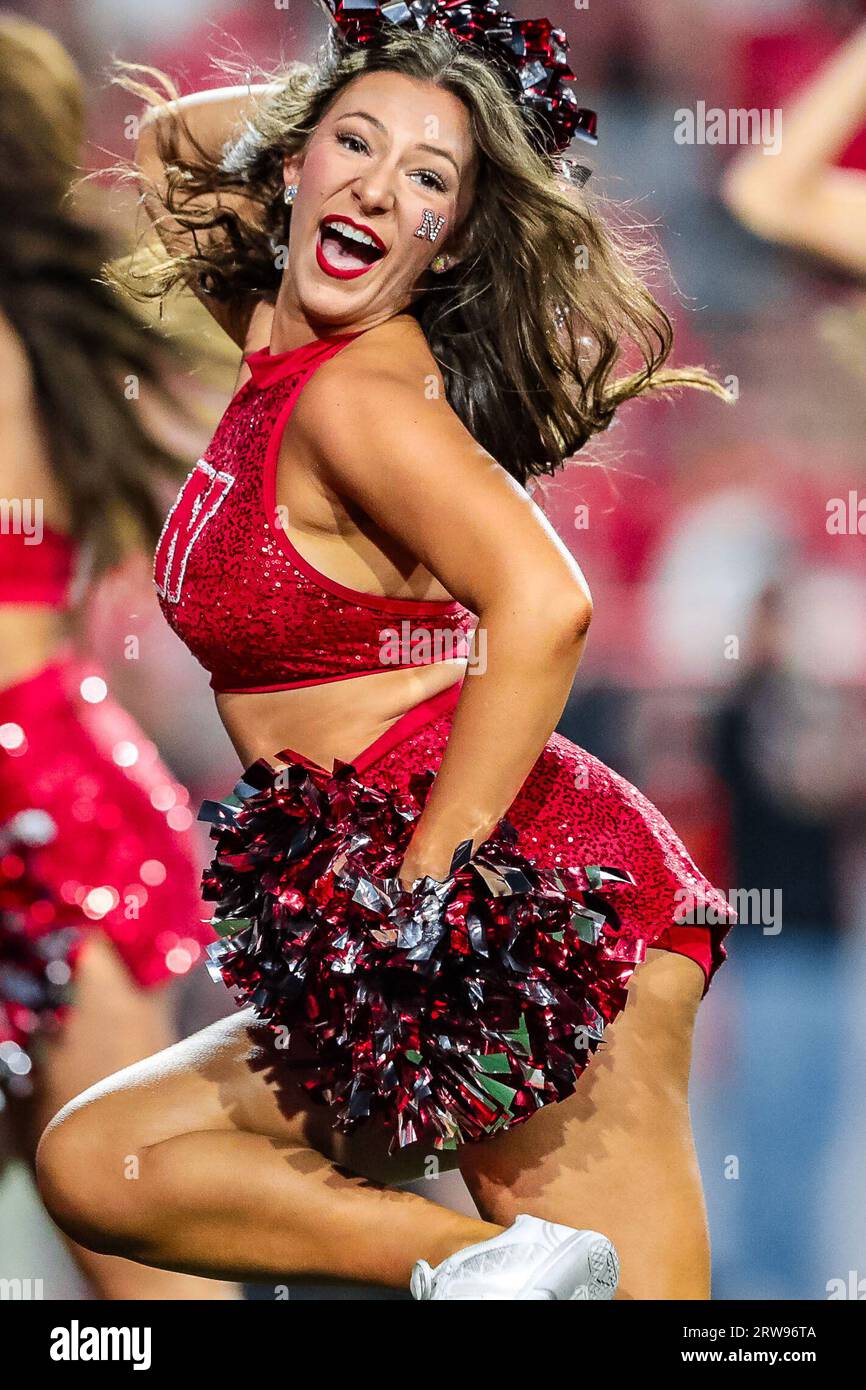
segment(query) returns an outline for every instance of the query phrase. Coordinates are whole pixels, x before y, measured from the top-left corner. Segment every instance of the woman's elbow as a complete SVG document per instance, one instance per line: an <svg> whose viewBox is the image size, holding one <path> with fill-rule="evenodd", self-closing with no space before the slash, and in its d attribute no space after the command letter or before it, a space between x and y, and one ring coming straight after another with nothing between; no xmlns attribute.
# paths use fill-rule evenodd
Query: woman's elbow
<svg viewBox="0 0 866 1390"><path fill-rule="evenodd" d="M592 618L593 606L589 593L579 590L575 592L558 592L536 603L533 621L533 628L537 638L544 641L550 650L568 652L582 649Z"/></svg>
<svg viewBox="0 0 866 1390"><path fill-rule="evenodd" d="M581 589L574 591L558 588L543 594L526 586L518 593L502 591L492 603L478 605L479 625L493 635L521 643L531 643L536 650L541 645L550 650L570 650L583 646L591 621L593 609L590 593Z"/></svg>
<svg viewBox="0 0 866 1390"><path fill-rule="evenodd" d="M796 190L784 181L768 178L765 167L757 165L751 152L742 162L737 158L723 175L720 187L721 200L733 216L753 235L768 240L782 240L787 230L797 219L798 200Z"/></svg>
<svg viewBox="0 0 866 1390"><path fill-rule="evenodd" d="M563 641L570 645L581 646L585 640L592 620L593 608L592 600L588 593L578 592L578 594L562 600L557 606L555 616L555 628Z"/></svg>

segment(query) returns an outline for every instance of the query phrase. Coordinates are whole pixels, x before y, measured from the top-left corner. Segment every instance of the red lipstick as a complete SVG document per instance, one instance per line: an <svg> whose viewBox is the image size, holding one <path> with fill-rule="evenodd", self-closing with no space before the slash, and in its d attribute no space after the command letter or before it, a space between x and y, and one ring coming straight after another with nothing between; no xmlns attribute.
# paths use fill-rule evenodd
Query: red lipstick
<svg viewBox="0 0 866 1390"><path fill-rule="evenodd" d="M342 279L352 279L367 273L387 254L387 248L375 232L365 224L359 224L346 215L328 215L320 224L317 235L316 248L316 256L319 267L329 276ZM368 264L353 268L338 267L327 260L322 247L322 234L328 225L335 222L343 223L368 235L383 255Z"/></svg>

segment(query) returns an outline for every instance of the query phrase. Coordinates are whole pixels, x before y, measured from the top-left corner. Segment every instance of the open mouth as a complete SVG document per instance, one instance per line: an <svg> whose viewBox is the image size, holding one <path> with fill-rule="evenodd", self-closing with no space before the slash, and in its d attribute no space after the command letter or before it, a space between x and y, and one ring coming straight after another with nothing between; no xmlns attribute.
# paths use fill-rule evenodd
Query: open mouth
<svg viewBox="0 0 866 1390"><path fill-rule="evenodd" d="M367 272L386 255L387 249L378 237L368 229L360 227L347 217L330 216L323 219L319 227L316 249L317 261L324 272L338 278L354 278Z"/></svg>

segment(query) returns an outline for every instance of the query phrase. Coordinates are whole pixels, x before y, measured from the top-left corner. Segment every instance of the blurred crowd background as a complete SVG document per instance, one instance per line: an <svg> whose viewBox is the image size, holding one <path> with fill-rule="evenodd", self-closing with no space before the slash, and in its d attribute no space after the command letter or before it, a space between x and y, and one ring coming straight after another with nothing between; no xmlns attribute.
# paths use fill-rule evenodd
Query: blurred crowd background
<svg viewBox="0 0 866 1390"><path fill-rule="evenodd" d="M517 5L520 17L542 13L567 30L581 103L599 111L599 145L573 151L594 170L590 186L627 205L627 218L653 229L672 270L654 286L676 320L675 362L702 362L731 384L735 406L690 392L676 401L632 404L609 433L535 494L578 559L593 591L595 614L587 650L560 728L634 781L671 819L704 872L724 890L762 901L728 937L729 958L701 1008L691 1100L713 1236L715 1298L822 1299L842 1281L854 1298L866 1273L866 1191L863 1184L866 954L866 740L862 695L866 660L866 515L857 529L857 500L866 496L866 286L845 269L758 238L738 223L722 197L724 169L738 151L729 145L676 143L674 112L687 106L782 108L866 16L866 6L835 0L603 0ZM66 44L91 82L90 168L133 154L126 128L134 103L106 77L112 55L170 72L183 92L226 81L210 59L228 59L240 75L312 55L326 27L312 0L64 0L35 0L4 7L49 26ZM240 770L213 708L207 680L159 616L146 565L136 563L104 583L91 617L90 642L113 675L114 693L137 716L190 792L190 805L222 792ZM0 1187L0 1277L36 1248L52 1261L52 1297L77 1292L77 1277L29 1194L24 1170L9 1164ZM208 362L183 381L201 428L188 430L191 467L230 395L239 353L192 308L183 327L188 342L208 342ZM86 192L131 246L136 226L130 193L96 180ZM186 985L184 1026L192 1030L228 1006L200 968ZM866 126L837 162L866 170ZM844 500L850 521L841 535L827 524L834 498ZM468 1201L451 1177L441 1180L442 1201ZM124 659L128 634L139 636L140 660Z"/></svg>

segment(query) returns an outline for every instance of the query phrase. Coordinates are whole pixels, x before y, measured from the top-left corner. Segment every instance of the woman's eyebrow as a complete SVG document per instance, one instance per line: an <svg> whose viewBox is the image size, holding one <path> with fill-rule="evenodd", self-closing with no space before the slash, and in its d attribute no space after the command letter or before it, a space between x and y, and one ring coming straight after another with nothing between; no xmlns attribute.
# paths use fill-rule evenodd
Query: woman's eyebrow
<svg viewBox="0 0 866 1390"><path fill-rule="evenodd" d="M419 142L414 147L440 156L448 160L453 166L459 178L460 170L458 165L452 154L443 148ZM367 120L384 134L388 134L384 124L377 118L367 112L359 110L358 111L342 112L340 118L346 118L354 116L363 118Z"/></svg>

